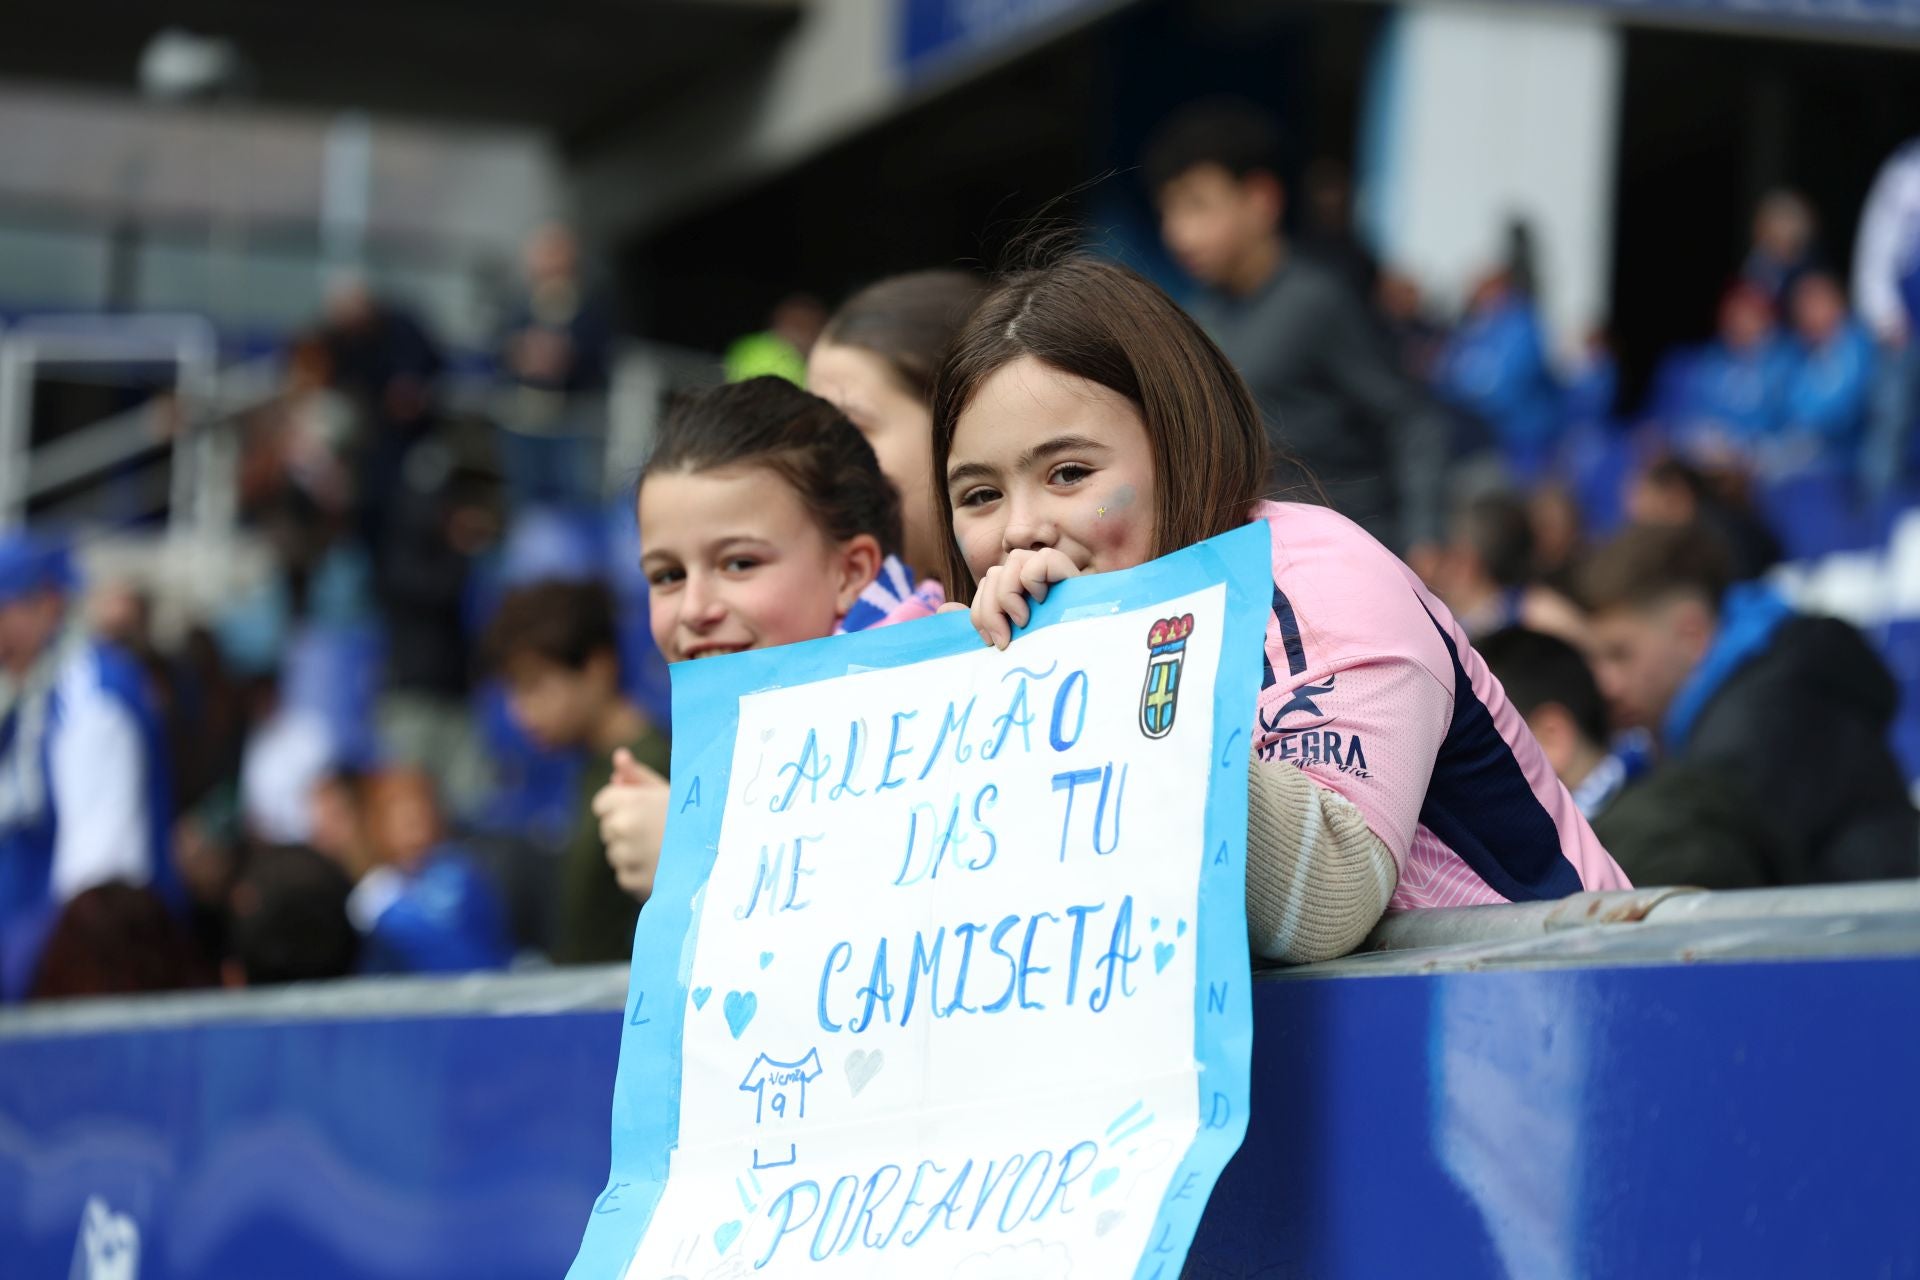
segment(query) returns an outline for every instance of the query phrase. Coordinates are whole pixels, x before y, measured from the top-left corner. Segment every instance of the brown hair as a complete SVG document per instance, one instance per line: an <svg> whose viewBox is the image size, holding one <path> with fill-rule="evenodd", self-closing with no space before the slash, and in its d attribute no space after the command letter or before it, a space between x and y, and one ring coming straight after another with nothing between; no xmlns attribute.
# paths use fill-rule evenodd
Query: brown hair
<svg viewBox="0 0 1920 1280"><path fill-rule="evenodd" d="M31 994L35 1000L168 991L209 985L213 975L160 897L150 889L116 881L92 887L76 895L63 908L42 953Z"/></svg>
<svg viewBox="0 0 1920 1280"><path fill-rule="evenodd" d="M483 650L488 668L500 673L517 660L530 657L576 672L584 670L597 653L619 651L612 599L606 588L598 583L552 580L517 588L507 593L485 634Z"/></svg>
<svg viewBox="0 0 1920 1280"><path fill-rule="evenodd" d="M933 401L935 494L947 533L945 579L950 597L966 601L977 584L951 531L953 510L945 475L958 418L990 375L1021 358L1031 356L1056 369L1101 385L1131 400L1142 416L1152 452L1156 494L1155 555L1165 554L1244 524L1266 481L1269 449L1259 410L1242 378L1211 338L1160 289L1125 267L1077 253L1049 266L1012 275L994 286L963 328L940 372Z"/></svg>
<svg viewBox="0 0 1920 1280"><path fill-rule="evenodd" d="M1641 524L1629 528L1594 552L1580 568L1576 578L1576 592L1583 607L1593 614L1620 608L1642 608L1682 596L1695 596L1716 612L1733 576L1724 542L1699 524L1675 526Z"/></svg>
<svg viewBox="0 0 1920 1280"><path fill-rule="evenodd" d="M820 342L861 349L880 358L905 390L926 404L932 400L935 379L946 350L985 291L986 281L966 271L943 269L908 273L883 279L857 292L834 313L822 333Z"/></svg>
<svg viewBox="0 0 1920 1280"><path fill-rule="evenodd" d="M686 395L669 409L641 478L668 472L696 473L729 466L769 468L796 492L813 520L830 540L842 543L863 533L873 536L887 553L897 552L902 542L900 501L866 440L835 406L777 377L763 376Z"/></svg>
<svg viewBox="0 0 1920 1280"><path fill-rule="evenodd" d="M1488 493L1475 498L1459 507L1451 523L1453 538L1464 544L1480 558L1488 575L1497 586L1510 589L1524 586L1535 579L1534 560L1535 542L1529 509L1519 497L1507 493Z"/></svg>

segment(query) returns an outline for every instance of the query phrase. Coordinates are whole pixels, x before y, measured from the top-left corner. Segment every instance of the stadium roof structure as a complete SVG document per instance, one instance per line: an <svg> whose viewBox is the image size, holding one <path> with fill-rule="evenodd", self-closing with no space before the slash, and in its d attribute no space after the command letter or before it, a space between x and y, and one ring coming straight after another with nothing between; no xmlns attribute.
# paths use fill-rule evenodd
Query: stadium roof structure
<svg viewBox="0 0 1920 1280"><path fill-rule="evenodd" d="M535 127L553 132L564 145L615 128L693 83L767 56L804 13L804 0L545 0L536 6L499 0L65 0L12 13L0 51L0 76L134 90L143 53L157 34L171 27L232 42L245 60L250 101L308 107L351 107L374 112Z"/></svg>

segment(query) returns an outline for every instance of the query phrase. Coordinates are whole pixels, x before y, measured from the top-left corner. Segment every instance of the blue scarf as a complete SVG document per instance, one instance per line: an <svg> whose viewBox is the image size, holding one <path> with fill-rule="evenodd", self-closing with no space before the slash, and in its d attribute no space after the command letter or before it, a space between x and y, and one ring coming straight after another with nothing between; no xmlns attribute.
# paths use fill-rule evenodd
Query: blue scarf
<svg viewBox="0 0 1920 1280"><path fill-rule="evenodd" d="M1772 588L1757 582L1746 582L1730 587L1721 604L1719 629L1708 651L1678 691L1666 715L1663 730L1663 744L1669 756L1681 753L1702 712L1727 681L1768 647L1780 626L1794 616L1793 608Z"/></svg>

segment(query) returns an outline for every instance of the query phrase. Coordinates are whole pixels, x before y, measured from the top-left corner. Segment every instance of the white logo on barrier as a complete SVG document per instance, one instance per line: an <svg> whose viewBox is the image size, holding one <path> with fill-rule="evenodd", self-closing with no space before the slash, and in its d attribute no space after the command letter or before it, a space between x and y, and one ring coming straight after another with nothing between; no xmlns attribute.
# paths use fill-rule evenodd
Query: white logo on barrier
<svg viewBox="0 0 1920 1280"><path fill-rule="evenodd" d="M70 1280L138 1280L140 1245L139 1227L130 1215L114 1213L102 1198L95 1196L89 1198L84 1208L70 1274Z"/></svg>

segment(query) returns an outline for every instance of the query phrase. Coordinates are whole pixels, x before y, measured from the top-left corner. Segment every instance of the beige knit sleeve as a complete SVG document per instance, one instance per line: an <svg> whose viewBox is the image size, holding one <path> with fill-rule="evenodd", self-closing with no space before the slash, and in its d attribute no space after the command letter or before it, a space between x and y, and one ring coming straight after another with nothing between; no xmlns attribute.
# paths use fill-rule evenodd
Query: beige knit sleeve
<svg viewBox="0 0 1920 1280"><path fill-rule="evenodd" d="M1369 829L1361 812L1344 797L1311 781L1298 767L1284 763L1264 764L1256 758L1250 764L1246 901L1251 951L1256 958L1300 964L1345 955L1359 945L1382 915L1397 884L1398 867L1389 848Z"/></svg>

